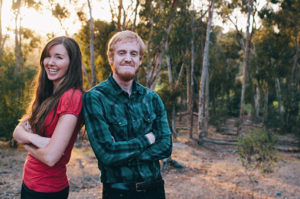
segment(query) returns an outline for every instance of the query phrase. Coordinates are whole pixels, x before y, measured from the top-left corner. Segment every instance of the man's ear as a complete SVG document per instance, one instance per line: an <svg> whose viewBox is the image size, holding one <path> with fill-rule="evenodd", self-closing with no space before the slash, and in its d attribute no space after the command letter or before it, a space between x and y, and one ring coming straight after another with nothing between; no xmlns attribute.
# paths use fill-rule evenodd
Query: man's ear
<svg viewBox="0 0 300 199"><path fill-rule="evenodd" d="M144 57L140 56L139 63L140 61L139 66L142 64L142 58Z"/></svg>

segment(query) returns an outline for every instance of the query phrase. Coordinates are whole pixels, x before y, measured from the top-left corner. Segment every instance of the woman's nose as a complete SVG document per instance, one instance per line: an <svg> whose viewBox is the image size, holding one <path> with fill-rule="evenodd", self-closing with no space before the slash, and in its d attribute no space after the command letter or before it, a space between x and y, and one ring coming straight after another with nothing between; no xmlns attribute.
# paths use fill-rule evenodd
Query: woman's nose
<svg viewBox="0 0 300 199"><path fill-rule="evenodd" d="M47 64L52 65L55 63L54 60L54 58L50 57L49 57L47 61L48 61Z"/></svg>

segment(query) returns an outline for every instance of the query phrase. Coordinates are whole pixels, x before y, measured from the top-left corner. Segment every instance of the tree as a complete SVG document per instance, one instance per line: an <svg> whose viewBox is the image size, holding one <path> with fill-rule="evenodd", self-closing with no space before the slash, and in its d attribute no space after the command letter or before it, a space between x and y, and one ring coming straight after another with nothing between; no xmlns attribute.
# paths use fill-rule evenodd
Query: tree
<svg viewBox="0 0 300 199"><path fill-rule="evenodd" d="M65 32L65 35L69 36L66 26L64 26L63 21L68 18L70 17L70 13L66 7L65 6L61 6L60 3L55 3L55 0L49 0L50 8L52 12L52 14L58 21L61 27Z"/></svg>
<svg viewBox="0 0 300 199"><path fill-rule="evenodd" d="M178 0L174 0L170 2L164 1L165 2L159 1L155 2L146 0L144 4L142 4L141 19L142 23L140 29L142 29L141 35L146 35L148 32L148 37L146 40L151 43L147 43L148 51L148 59L146 71L146 86L151 89L155 88L161 69L161 65L163 56L165 52L165 47L169 36L171 31L172 25L175 19L176 15L176 10L179 4ZM151 27L147 30L142 28L143 27ZM150 57L152 57L152 61L150 61Z"/></svg>
<svg viewBox="0 0 300 199"><path fill-rule="evenodd" d="M111 72L110 66L108 63L105 46L107 46L107 42L115 30L114 24L99 20L94 20L94 30L93 28L94 36L94 41L95 67L95 75L96 83L104 80L108 77ZM83 25L79 31L74 36L76 40L79 44L82 52L82 57L83 63L85 67L85 73L84 84L87 89L92 86L88 83L90 78L92 69L91 66L91 61L90 40L91 42L90 35L91 35L90 30L90 21L81 16L83 20Z"/></svg>
<svg viewBox="0 0 300 199"><path fill-rule="evenodd" d="M4 52L0 57L1 62L0 63L0 117L0 137L9 140L12 138L12 133L19 120L24 113L30 96L32 92L31 87L32 78L37 72L34 67L30 66L25 66L23 73L15 73L15 63L13 54ZM24 92L20 96L20 90Z"/></svg>
<svg viewBox="0 0 300 199"><path fill-rule="evenodd" d="M201 76L199 91L199 96L198 123L198 128L199 138L201 141L201 139L203 135L203 132L206 136L207 132L203 131L203 122L204 112L203 110L205 106L204 95L205 86L206 82L209 83L205 80L208 78L208 64L209 52L210 32L212 24L212 20L214 9L215 0L212 0L209 9L209 15L207 25L206 36L204 52L203 59L202 73Z"/></svg>
<svg viewBox="0 0 300 199"><path fill-rule="evenodd" d="M8 35L4 35L3 33L2 24L2 6L3 2L4 1L0 0L0 57L1 57L4 47L6 40L8 37Z"/></svg>
<svg viewBox="0 0 300 199"><path fill-rule="evenodd" d="M96 77L95 64L94 45L94 38L93 21L92 10L90 2L90 0L87 0L89 9L90 18L89 22L90 20L90 56L91 62L92 82L92 86L95 86L96 84Z"/></svg>
<svg viewBox="0 0 300 199"><path fill-rule="evenodd" d="M244 56L243 73L243 79L241 95L240 112L238 125L237 130L237 135L240 135L240 133L243 123L244 119L244 115L245 93L246 85L247 73L247 69L249 56L250 44L251 40L250 31L250 27L251 25L250 20L253 7L253 0L248 0L248 14L247 23L246 40L246 44L244 52Z"/></svg>

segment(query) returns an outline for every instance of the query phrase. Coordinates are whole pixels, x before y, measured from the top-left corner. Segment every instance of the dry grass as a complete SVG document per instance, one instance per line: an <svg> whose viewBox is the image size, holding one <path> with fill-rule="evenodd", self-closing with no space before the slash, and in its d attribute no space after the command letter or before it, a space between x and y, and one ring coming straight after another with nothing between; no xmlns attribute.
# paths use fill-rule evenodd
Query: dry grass
<svg viewBox="0 0 300 199"><path fill-rule="evenodd" d="M257 171L253 172L252 182L249 181L248 173L241 165L236 152L222 152L215 150L211 147L199 146L195 141L188 139L187 133L182 132L174 144L172 158L184 164L186 168L182 169L169 168L167 172L163 173L165 184L167 199L216 199L251 198L264 199L275 198L300 199L300 163L299 154L280 153L280 161L276 164L274 173L263 175ZM96 159L87 141L81 141L81 147L75 147L72 153L71 161L68 166L68 174L70 181L70 198L73 199L101 198L101 191L102 187L99 181L99 172ZM5 146L0 146L0 199L6 199L19 198L20 187L22 180L22 170L26 154L25 149L12 149Z"/></svg>

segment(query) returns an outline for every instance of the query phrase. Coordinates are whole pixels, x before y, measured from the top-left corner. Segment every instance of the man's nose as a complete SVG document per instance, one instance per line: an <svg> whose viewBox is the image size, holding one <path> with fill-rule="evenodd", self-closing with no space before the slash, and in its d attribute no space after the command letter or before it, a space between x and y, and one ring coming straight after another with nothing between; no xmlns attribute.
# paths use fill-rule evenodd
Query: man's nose
<svg viewBox="0 0 300 199"><path fill-rule="evenodd" d="M130 62L131 62L132 58L130 54L128 54L130 53L126 54L125 59L125 61Z"/></svg>

